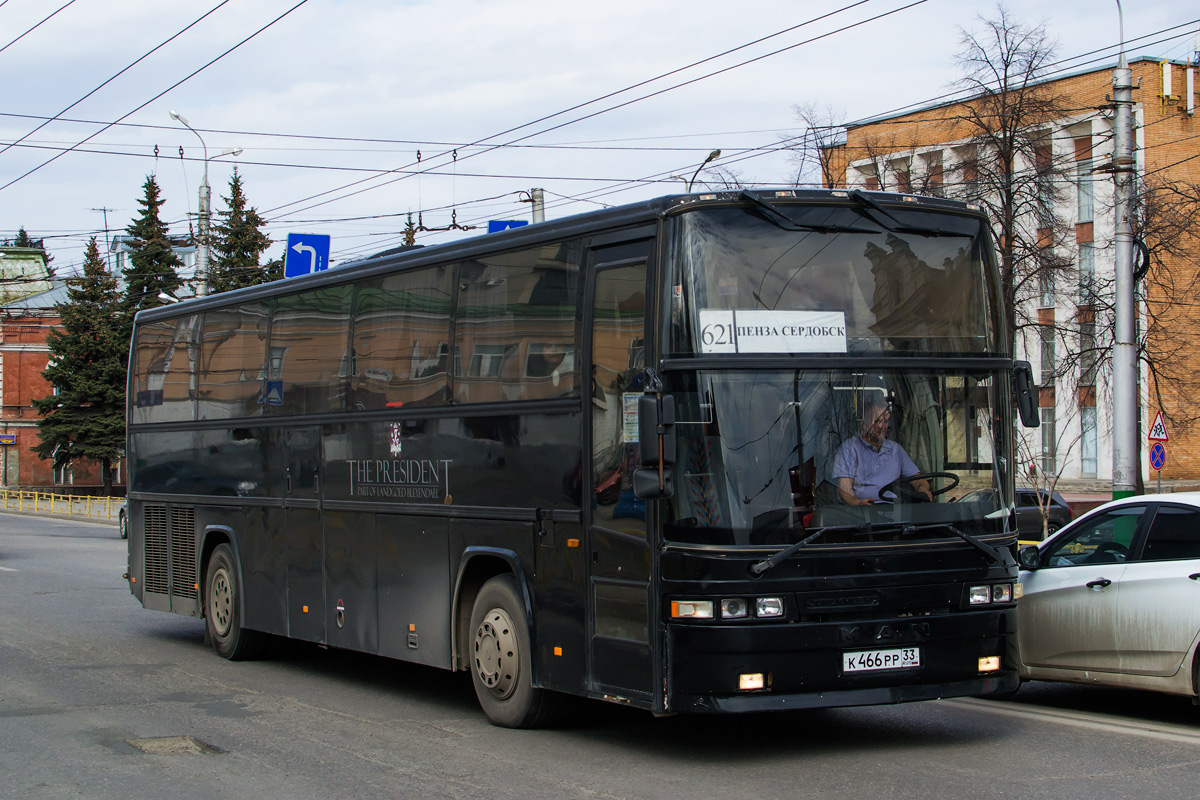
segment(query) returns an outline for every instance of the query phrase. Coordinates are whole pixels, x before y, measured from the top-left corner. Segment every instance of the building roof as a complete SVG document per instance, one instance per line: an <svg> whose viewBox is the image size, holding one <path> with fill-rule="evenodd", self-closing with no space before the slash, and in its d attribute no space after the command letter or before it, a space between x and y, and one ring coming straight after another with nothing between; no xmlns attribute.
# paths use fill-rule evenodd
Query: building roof
<svg viewBox="0 0 1200 800"><path fill-rule="evenodd" d="M3 308L7 310L17 310L32 311L51 310L58 304L67 302L67 280L55 278L49 281L51 288L45 291L40 292L5 303Z"/></svg>
<svg viewBox="0 0 1200 800"><path fill-rule="evenodd" d="M852 122L845 125L846 130L868 126L921 113L927 111L969 103L982 95L976 94L921 106L912 107ZM1034 86L1049 84L1079 76L1098 72L1111 71L1117 68L1117 61L1105 66L1074 70L1035 82ZM1129 63L1146 62L1159 63L1167 59L1143 55L1127 58ZM1172 63L1189 66L1191 62L1181 61L1172 61Z"/></svg>

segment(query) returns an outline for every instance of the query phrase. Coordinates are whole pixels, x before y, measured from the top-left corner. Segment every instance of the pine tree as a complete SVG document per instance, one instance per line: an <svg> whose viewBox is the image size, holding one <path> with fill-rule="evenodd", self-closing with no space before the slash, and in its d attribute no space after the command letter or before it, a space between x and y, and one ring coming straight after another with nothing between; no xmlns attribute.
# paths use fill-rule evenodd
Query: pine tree
<svg viewBox="0 0 1200 800"><path fill-rule="evenodd" d="M108 273L99 251L96 238L92 237L86 247L82 276L67 279L67 301L56 306L61 325L48 333L47 341L52 359L42 374L58 393L32 402L42 419L38 422L41 441L34 449L41 458L53 458L57 468L79 459L86 459L101 463L105 493L112 494L112 464L122 455L125 442L125 396L127 328L120 323L123 315L116 277Z"/></svg>
<svg viewBox="0 0 1200 800"><path fill-rule="evenodd" d="M247 205L240 176L235 166L229 185L229 196L222 198L228 206L227 210L219 212L221 219L214 227L213 253L207 278L209 294L213 294L263 283L273 279L267 266L260 266L260 257L273 242L261 229L265 221L254 208Z"/></svg>
<svg viewBox="0 0 1200 800"><path fill-rule="evenodd" d="M142 209L140 216L125 229L133 239L128 267L123 270L126 283L125 296L122 303L126 323L137 311L162 305L159 293L165 293L174 297L182 282L177 270L184 265L172 249L166 224L160 219L159 213L166 200L160 199L160 191L155 179L151 174L143 185L144 197L138 201Z"/></svg>

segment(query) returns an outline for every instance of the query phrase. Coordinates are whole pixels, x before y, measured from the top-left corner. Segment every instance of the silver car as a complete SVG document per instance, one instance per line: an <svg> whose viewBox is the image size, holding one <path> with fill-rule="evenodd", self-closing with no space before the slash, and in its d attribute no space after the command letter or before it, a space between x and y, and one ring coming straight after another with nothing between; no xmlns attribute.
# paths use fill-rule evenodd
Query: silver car
<svg viewBox="0 0 1200 800"><path fill-rule="evenodd" d="M1022 679L1062 681L1143 689L1196 697L1200 680L1197 645L1200 636L1200 492L1132 497L1107 503L1076 519L1040 544L1021 549L1021 594L1018 604L1018 635Z"/></svg>

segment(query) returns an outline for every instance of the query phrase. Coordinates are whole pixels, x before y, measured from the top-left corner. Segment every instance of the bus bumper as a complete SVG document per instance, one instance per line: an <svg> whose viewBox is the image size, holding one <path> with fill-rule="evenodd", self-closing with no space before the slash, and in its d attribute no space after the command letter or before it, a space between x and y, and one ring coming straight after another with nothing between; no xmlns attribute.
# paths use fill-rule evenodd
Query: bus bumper
<svg viewBox="0 0 1200 800"><path fill-rule="evenodd" d="M1015 630L1015 608L982 612L966 612L942 616L834 623L742 626L720 625L668 625L667 632L668 679L664 710L683 713L743 712L898 703L954 697L999 694L1015 690L1019 685ZM920 666L856 672L844 672L844 653L918 647ZM762 675L763 689L740 689L742 675ZM981 659L998 657L999 669L981 673Z"/></svg>

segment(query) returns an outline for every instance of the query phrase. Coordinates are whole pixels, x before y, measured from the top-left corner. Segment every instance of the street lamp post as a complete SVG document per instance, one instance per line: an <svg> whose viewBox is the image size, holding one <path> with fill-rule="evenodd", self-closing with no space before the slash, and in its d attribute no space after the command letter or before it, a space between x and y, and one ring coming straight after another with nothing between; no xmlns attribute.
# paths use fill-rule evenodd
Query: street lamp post
<svg viewBox="0 0 1200 800"><path fill-rule="evenodd" d="M184 117L174 110L170 110L169 115L195 134L202 144L203 152L203 177L199 189L198 206L196 284L196 296L205 296L207 292L207 284L210 250L209 230L211 215L211 192L208 180L208 157L206 144L201 136L188 122ZM238 155L243 151L239 148L232 148L217 154L211 158L220 158L227 155Z"/></svg>
<svg viewBox="0 0 1200 800"><path fill-rule="evenodd" d="M702 163L697 168L690 180L687 181L686 187L688 193L691 193L693 185L699 173L707 164L720 157L721 153L721 149L713 149L708 155Z"/></svg>

